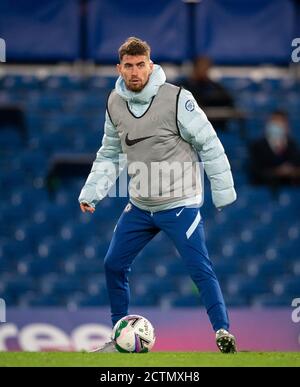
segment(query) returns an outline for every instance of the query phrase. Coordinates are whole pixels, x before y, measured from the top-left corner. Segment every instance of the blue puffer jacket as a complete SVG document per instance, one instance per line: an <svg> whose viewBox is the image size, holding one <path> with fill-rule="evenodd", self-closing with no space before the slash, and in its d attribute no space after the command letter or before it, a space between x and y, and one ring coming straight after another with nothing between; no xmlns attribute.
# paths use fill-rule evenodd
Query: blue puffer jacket
<svg viewBox="0 0 300 387"><path fill-rule="evenodd" d="M205 171L210 181L212 194L212 199L214 204L217 208L221 208L235 201L236 197L233 180L229 163L223 147L217 136L215 131L202 110L197 104L194 98L190 92L186 90L182 90L179 97L178 106L178 125L182 138L193 146L199 154L204 166ZM104 136L102 141L102 145L98 152L90 173L79 197L79 202L84 202L94 207L99 201L105 197L117 178L116 174L112 173L101 167L107 161L114 163L118 175L125 166L124 164L120 163L119 155L122 154L121 142L116 129L109 118L106 111L104 131ZM123 79L120 76L116 82L116 90L119 95L127 101L130 109L135 116L140 116L146 111L153 96L157 94L160 86L165 83L166 79L165 73L160 66L155 65L154 70L150 77L149 81L145 87L140 93L136 93L129 91L126 87ZM176 207L192 204L189 199L189 202L176 202ZM159 210L171 208L169 204L167 208L159 208Z"/></svg>

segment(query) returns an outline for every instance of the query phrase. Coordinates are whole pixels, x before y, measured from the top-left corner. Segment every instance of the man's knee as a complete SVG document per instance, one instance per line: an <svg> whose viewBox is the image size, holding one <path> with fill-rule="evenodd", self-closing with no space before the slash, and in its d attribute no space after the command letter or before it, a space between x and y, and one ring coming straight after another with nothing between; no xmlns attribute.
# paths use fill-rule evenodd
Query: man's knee
<svg viewBox="0 0 300 387"><path fill-rule="evenodd" d="M118 273L123 271L124 269L122 266L121 260L119 259L120 257L108 254L105 258L104 261L104 268L106 272L111 272Z"/></svg>

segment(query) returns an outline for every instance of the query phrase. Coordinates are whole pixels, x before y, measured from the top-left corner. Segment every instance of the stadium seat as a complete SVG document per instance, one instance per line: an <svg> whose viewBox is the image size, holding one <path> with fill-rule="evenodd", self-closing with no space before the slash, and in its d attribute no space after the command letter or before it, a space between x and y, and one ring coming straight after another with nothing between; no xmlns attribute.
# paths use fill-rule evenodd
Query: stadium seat
<svg viewBox="0 0 300 387"><path fill-rule="evenodd" d="M1 102L23 103L28 131L28 139L24 142L15 127L0 128L0 294L10 305L55 306L74 307L108 305L103 267L103 262L117 220L128 202L127 198L107 198L100 202L94 215L80 213L78 196L86 178L52 180L53 191L47 192L47 178L51 164L57 152L88 153L95 154L101 143L107 94L114 87L115 77L96 75L79 76L66 74L39 76L37 75L2 75L0 97ZM247 158L247 146L236 130L218 134L231 161L238 198L236 202L221 212L216 211L211 201L209 182L205 179L205 202L201 211L204 221L209 253L229 306L288 306L292 296L299 296L300 250L300 191L298 187L288 187L278 191L276 198L267 187L250 186L246 172ZM159 233L136 258L130 276L133 304L137 306L199 306L201 302L185 267L176 250L163 234ZM221 80L236 97L238 107L249 113L245 122L248 138L252 140L262 134L267 114L280 103L289 112L295 136L300 140L299 107L299 84L290 79L263 78L262 82L245 77L226 76Z"/></svg>

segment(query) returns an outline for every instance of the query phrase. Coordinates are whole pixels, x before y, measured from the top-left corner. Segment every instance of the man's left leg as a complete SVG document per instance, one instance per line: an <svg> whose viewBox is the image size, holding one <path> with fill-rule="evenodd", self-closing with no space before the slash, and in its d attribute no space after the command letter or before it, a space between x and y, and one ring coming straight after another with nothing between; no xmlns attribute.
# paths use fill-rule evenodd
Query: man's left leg
<svg viewBox="0 0 300 387"><path fill-rule="evenodd" d="M155 216L155 220L161 229L165 231L172 240L185 263L192 278L200 293L210 319L213 328L217 335L217 344L222 352L227 352L222 350L227 341L224 342L224 333L229 329L229 321L227 311L221 289L208 254L206 246L203 225L199 208L180 207L173 210L162 211ZM221 339L218 342L218 335Z"/></svg>

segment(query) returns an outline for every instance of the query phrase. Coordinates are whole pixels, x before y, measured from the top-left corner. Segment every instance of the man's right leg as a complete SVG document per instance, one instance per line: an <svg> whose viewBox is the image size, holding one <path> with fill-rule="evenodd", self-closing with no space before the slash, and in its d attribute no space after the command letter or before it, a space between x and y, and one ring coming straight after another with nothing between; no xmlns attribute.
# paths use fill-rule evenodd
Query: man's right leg
<svg viewBox="0 0 300 387"><path fill-rule="evenodd" d="M128 279L128 274L132 263L135 257L152 238L156 235L159 230L154 224L150 213L139 209L130 203L126 207L124 211L119 219L112 238L108 251L104 260L105 271L107 286L111 307L112 324L114 326L117 321L128 314L128 309L130 294Z"/></svg>

